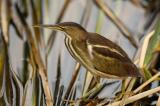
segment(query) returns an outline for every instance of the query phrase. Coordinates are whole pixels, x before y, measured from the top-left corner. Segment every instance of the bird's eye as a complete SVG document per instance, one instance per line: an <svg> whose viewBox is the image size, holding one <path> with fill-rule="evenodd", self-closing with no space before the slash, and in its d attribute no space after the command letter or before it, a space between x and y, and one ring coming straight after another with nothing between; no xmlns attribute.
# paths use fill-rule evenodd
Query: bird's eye
<svg viewBox="0 0 160 106"><path fill-rule="evenodd" d="M67 30L67 31L71 29L72 28L67 27L63 27L63 30Z"/></svg>

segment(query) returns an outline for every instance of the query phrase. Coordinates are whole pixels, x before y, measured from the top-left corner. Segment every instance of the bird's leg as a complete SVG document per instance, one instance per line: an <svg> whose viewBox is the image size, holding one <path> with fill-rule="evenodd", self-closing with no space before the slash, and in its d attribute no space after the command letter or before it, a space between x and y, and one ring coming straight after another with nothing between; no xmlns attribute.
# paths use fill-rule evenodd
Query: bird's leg
<svg viewBox="0 0 160 106"><path fill-rule="evenodd" d="M125 84L125 80L122 80L122 91L121 95L122 99L121 98L120 106L124 106L125 104L125 102L129 95L133 94L133 92L129 91L125 91L126 87Z"/></svg>
<svg viewBox="0 0 160 106"><path fill-rule="evenodd" d="M125 80L122 80L122 87L121 85L122 97L125 93L125 88L126 90L125 85Z"/></svg>
<svg viewBox="0 0 160 106"><path fill-rule="evenodd" d="M118 101L119 100L124 96L125 92L125 80L122 80L121 91L116 97L116 100L114 101Z"/></svg>
<svg viewBox="0 0 160 106"><path fill-rule="evenodd" d="M124 106L126 98L125 93L126 95L125 88L125 80L122 80L121 93L118 99L120 99L118 100L122 99L120 103L120 106Z"/></svg>
<svg viewBox="0 0 160 106"><path fill-rule="evenodd" d="M124 95L129 95L133 93L131 91L127 92L126 93L125 89L126 91L125 80L122 80L121 92L119 93L118 94L116 97L115 101L120 101L118 100L122 99L122 97L126 96Z"/></svg>
<svg viewBox="0 0 160 106"><path fill-rule="evenodd" d="M97 85L83 96L83 98L85 98L90 97L96 93L99 92L99 91L102 87L104 85L100 84L97 84Z"/></svg>
<svg viewBox="0 0 160 106"><path fill-rule="evenodd" d="M100 77L94 76L93 76L95 81L96 81L97 84L93 87L95 88L93 88L89 91L83 96L80 98L80 100L85 101L90 100L88 99L92 99L92 97L104 87L102 86L104 85L100 84Z"/></svg>

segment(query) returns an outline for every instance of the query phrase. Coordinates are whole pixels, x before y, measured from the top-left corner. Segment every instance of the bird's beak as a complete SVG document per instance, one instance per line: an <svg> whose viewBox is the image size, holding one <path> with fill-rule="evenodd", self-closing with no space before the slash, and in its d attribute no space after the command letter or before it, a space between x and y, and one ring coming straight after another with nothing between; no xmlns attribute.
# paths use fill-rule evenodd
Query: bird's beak
<svg viewBox="0 0 160 106"><path fill-rule="evenodd" d="M35 27L46 28L54 30L58 30L63 31L65 29L59 25L33 25L33 27Z"/></svg>

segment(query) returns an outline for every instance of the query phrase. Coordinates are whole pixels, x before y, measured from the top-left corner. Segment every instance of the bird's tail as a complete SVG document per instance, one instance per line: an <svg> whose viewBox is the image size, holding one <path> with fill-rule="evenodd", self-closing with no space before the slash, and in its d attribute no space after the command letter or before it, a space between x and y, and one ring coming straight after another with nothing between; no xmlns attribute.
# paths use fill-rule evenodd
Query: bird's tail
<svg viewBox="0 0 160 106"><path fill-rule="evenodd" d="M137 65L131 64L125 64L125 69L128 70L128 73L130 77L143 77L143 75L140 71L136 66Z"/></svg>

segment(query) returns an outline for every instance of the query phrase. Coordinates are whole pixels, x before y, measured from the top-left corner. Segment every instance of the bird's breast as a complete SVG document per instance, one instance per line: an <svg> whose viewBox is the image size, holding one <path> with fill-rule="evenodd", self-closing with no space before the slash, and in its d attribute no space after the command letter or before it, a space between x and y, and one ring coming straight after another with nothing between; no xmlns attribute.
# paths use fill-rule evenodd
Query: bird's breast
<svg viewBox="0 0 160 106"><path fill-rule="evenodd" d="M65 39L65 43L67 48L69 52L75 60L76 60L88 69L90 69L92 66L92 64L89 58L88 59L89 56L87 48L85 43L83 42L77 42L70 39L66 37Z"/></svg>
<svg viewBox="0 0 160 106"><path fill-rule="evenodd" d="M84 64L84 59L82 58L86 57L83 47L80 46L82 46L80 43L80 45L75 42L71 39L67 37L65 39L65 44L69 52L73 58L79 62L83 62Z"/></svg>

